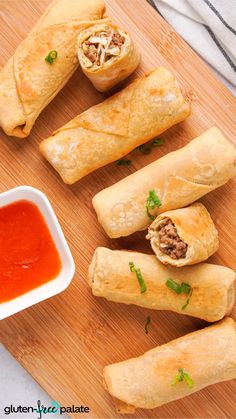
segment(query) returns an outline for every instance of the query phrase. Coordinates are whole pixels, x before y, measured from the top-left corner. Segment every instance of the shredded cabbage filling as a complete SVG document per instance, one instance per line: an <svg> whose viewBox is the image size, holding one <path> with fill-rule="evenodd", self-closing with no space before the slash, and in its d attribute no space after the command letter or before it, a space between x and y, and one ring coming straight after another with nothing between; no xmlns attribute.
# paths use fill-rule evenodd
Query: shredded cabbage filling
<svg viewBox="0 0 236 419"><path fill-rule="evenodd" d="M110 29L104 30L93 34L85 41L83 42L82 47L83 52L86 59L84 63L85 67L90 67L95 66L99 67L103 65L109 60L120 55L126 39L128 36L119 29Z"/></svg>

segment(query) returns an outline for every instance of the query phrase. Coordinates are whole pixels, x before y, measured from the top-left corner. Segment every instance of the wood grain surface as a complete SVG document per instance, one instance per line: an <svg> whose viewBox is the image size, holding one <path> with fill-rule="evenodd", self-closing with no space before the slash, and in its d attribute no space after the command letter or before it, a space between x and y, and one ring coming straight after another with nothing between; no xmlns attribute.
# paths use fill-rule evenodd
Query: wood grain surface
<svg viewBox="0 0 236 419"><path fill-rule="evenodd" d="M165 144L146 156L136 151L131 153L132 167L117 167L112 164L88 176L72 187L64 185L58 175L40 155L38 149L39 142L77 114L102 100L106 96L97 92L86 78L78 70L65 87L39 117L28 139L17 140L0 133L0 193L19 185L31 185L41 190L48 196L58 217L76 262L76 274L72 283L64 293L0 322L0 340L6 347L55 400L66 406L82 404L89 406L90 412L79 417L102 418L122 417L115 413L111 398L103 388L101 375L104 365L139 355L153 347L205 326L205 322L185 316L167 312L154 312L136 307L116 304L92 297L86 282L87 271L94 249L98 246L106 246L115 249L127 248L152 253L144 233L139 233L123 239L109 240L98 223L91 204L91 199L95 193L169 152L181 147L208 128L217 125L231 141L235 140L236 126L235 99L194 52L152 8L145 0L107 0L108 11L115 20L129 30L142 52L142 63L134 75L121 85L125 85L132 79L160 65L170 68L178 77L185 95L192 104L192 115L183 123L171 129L163 135ZM236 380L212 386L177 402L173 402L151 411L136 410L135 418L236 418ZM50 0L0 0L0 65L4 64L44 10ZM236 245L235 213L235 180L231 180L228 184L209 194L202 200L212 215L220 234L220 250L209 260L236 269L235 249ZM147 315L152 315L152 324L148 336L143 332ZM236 311L231 315L236 319Z"/></svg>

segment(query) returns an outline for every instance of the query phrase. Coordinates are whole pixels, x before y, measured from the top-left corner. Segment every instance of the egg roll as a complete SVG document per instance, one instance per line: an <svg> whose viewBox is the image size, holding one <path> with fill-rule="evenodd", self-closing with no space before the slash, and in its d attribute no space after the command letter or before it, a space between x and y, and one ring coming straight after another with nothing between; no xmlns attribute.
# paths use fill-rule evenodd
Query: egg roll
<svg viewBox="0 0 236 419"><path fill-rule="evenodd" d="M78 38L78 58L83 72L90 80L98 91L104 92L129 76L137 67L140 61L140 54L135 45L128 32L111 23L101 24L91 27L81 32Z"/></svg>
<svg viewBox="0 0 236 419"><path fill-rule="evenodd" d="M139 357L106 366L103 373L105 388L119 402L121 407L118 413L134 413L135 408L151 409L192 394L210 385L236 378L236 322L231 318L226 318L218 323L186 335L150 350Z"/></svg>
<svg viewBox="0 0 236 419"><path fill-rule="evenodd" d="M60 175L65 183L72 184L91 172L111 162L121 158L136 147L142 144L186 118L190 113L189 105L185 102L176 79L169 71L164 68L160 67L147 76L136 80L123 90L112 96L103 102L89 109L58 130L49 138L43 141L40 145L41 152L52 165Z"/></svg>
<svg viewBox="0 0 236 419"><path fill-rule="evenodd" d="M122 250L112 250L102 247L98 247L95 252L89 268L88 278L88 282L94 296L103 297L110 301L127 304L133 304L138 306L156 310L169 310L178 313L193 316L211 322L219 320L231 312L234 302L234 287L235 275L234 271L227 267L204 263L193 266L178 268L167 265L163 265L155 256L141 253ZM139 269L147 291L143 293L135 272L131 271L130 263ZM177 293L177 286L181 291L181 285L184 292L187 288L188 292ZM182 284L185 284L184 289Z"/></svg>
<svg viewBox="0 0 236 419"><path fill-rule="evenodd" d="M105 12L105 6L103 0L54 0L28 35L20 44L13 55L0 73L0 125L7 135L22 138L28 136L39 114L63 87L79 65L77 54L77 38L80 31L94 23L100 22Z"/></svg>
<svg viewBox="0 0 236 419"><path fill-rule="evenodd" d="M196 264L205 260L218 250L219 244L218 233L209 213L203 204L199 203L195 203L185 208L167 211L159 215L152 223L149 227L147 238L150 240L151 246L158 259L163 263L179 267L180 266Z"/></svg>
<svg viewBox="0 0 236 419"><path fill-rule="evenodd" d="M190 142L184 147L166 155L95 195L93 199L93 205L99 221L108 235L112 238L127 236L137 231L146 229L157 215L166 211L184 207L199 199L207 193L223 185L236 174L236 150L230 142L226 139L218 128L212 127ZM154 208L149 210L148 205Z"/></svg>

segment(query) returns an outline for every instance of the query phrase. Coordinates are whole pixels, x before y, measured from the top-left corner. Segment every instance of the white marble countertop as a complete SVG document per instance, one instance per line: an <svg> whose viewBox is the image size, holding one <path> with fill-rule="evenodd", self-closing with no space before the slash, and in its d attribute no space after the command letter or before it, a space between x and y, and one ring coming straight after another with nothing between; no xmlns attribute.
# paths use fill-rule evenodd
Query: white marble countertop
<svg viewBox="0 0 236 419"><path fill-rule="evenodd" d="M51 397L47 394L31 376L15 359L4 347L4 346L0 344L0 419L6 418L8 417L18 419L36 419L40 416L36 413L23 413L17 414L17 413L6 415L4 411L5 410L12 405L16 407L20 405L28 407L28 406L37 407L37 401L40 400L44 406L51 406L52 401ZM60 418L66 418L66 415L53 414L53 419ZM48 416L43 415L44 418Z"/></svg>

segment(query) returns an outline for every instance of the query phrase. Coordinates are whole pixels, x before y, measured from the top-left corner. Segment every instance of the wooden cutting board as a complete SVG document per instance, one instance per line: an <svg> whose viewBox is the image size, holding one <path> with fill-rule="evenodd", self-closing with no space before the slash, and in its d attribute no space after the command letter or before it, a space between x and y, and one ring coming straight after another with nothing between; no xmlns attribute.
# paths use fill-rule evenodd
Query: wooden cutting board
<svg viewBox="0 0 236 419"><path fill-rule="evenodd" d="M76 274L72 283L65 292L5 320L0 322L0 340L6 347L55 400L66 406L83 404L89 406L90 412L79 417L102 418L122 417L115 413L111 399L102 386L101 372L105 365L139 355L153 347L205 326L203 321L167 312L155 312L135 307L116 304L92 297L86 282L87 271L93 252L97 246L105 246L115 249L132 249L152 253L145 239L145 232L117 240L109 240L97 222L90 200L94 194L167 153L181 147L208 128L216 124L230 140L235 141L236 126L235 99L194 52L190 48L145 0L107 0L108 11L116 21L128 29L137 43L142 53L142 63L135 75L124 83L160 65L171 68L181 83L185 95L192 104L192 115L183 123L171 129L161 136L165 141L164 145L152 151L151 155L143 155L136 151L131 154L132 167L117 167L112 164L88 176L72 187L65 186L56 173L38 153L38 143L78 113L99 102L105 97L98 93L78 70L64 89L44 111L38 119L29 138L24 140L17 140L0 133L0 192L24 184L32 185L45 193L53 205L71 249L76 263ZM235 418L236 406L236 380L212 386L187 398L150 411L136 410L135 418ZM50 0L0 0L0 65L4 64L44 10ZM235 181L231 180L228 184L209 194L202 201L210 211L220 233L220 249L211 261L236 269L235 250L236 244L235 213ZM152 316L152 324L148 336L143 332L147 314ZM236 319L236 309L232 315Z"/></svg>

